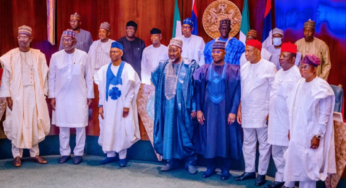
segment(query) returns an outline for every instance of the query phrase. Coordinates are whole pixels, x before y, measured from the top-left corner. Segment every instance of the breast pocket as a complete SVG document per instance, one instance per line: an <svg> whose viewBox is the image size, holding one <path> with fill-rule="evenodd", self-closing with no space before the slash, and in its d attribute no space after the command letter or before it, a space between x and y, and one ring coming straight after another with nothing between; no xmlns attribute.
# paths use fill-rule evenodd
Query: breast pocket
<svg viewBox="0 0 346 188"><path fill-rule="evenodd" d="M76 63L73 64L72 73L74 75L80 75L81 71L81 67L82 67L80 64Z"/></svg>

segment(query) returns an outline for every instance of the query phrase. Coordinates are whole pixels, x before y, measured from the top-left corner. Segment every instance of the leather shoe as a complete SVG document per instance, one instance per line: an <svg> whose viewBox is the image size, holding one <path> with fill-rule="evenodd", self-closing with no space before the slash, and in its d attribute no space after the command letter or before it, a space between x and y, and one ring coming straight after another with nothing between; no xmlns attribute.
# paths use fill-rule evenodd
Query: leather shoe
<svg viewBox="0 0 346 188"><path fill-rule="evenodd" d="M178 169L178 165L174 162L168 162L166 165L161 168L161 172L165 172L176 169L177 167Z"/></svg>
<svg viewBox="0 0 346 188"><path fill-rule="evenodd" d="M217 167L213 166L208 168L207 169L203 174L203 178L207 178L217 173L216 172L215 170L216 168Z"/></svg>
<svg viewBox="0 0 346 188"><path fill-rule="evenodd" d="M79 164L83 161L82 156L74 156L74 164Z"/></svg>
<svg viewBox="0 0 346 188"><path fill-rule="evenodd" d="M31 158L34 160L34 161L40 164L47 164L47 161L41 157L37 155L37 156Z"/></svg>
<svg viewBox="0 0 346 188"><path fill-rule="evenodd" d="M221 180L226 180L230 178L230 174L228 169L221 169Z"/></svg>
<svg viewBox="0 0 346 188"><path fill-rule="evenodd" d="M282 188L280 187L284 186L284 182L279 182L276 181L272 182L273 183L268 185L264 188Z"/></svg>
<svg viewBox="0 0 346 188"><path fill-rule="evenodd" d="M21 165L21 158L19 157L15 157L13 161L14 168L15 167L20 167Z"/></svg>
<svg viewBox="0 0 346 188"><path fill-rule="evenodd" d="M104 165L102 164L107 164L113 162L117 161L116 160L116 157L106 157L104 160L100 161L100 164Z"/></svg>
<svg viewBox="0 0 346 188"><path fill-rule="evenodd" d="M61 156L61 157L58 162L60 163L58 164L61 164L67 162L70 158L71 160L71 156L70 155L68 156Z"/></svg>
<svg viewBox="0 0 346 188"><path fill-rule="evenodd" d="M251 179L256 179L256 173L254 172L244 172L243 174L234 178L235 181L241 181Z"/></svg>
<svg viewBox="0 0 346 188"><path fill-rule="evenodd" d="M259 175L259 173L256 179L255 185L258 186L264 185L266 183L265 176L266 175Z"/></svg>
<svg viewBox="0 0 346 188"><path fill-rule="evenodd" d="M125 159L120 159L119 162L119 166L122 167L126 167L127 165L127 160Z"/></svg>

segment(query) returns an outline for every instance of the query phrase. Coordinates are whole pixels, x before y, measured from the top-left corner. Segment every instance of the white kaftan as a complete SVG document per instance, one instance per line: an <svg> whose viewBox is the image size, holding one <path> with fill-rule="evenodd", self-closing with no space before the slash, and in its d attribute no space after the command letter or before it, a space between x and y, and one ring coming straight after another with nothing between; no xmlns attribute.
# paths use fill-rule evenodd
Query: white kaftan
<svg viewBox="0 0 346 188"><path fill-rule="evenodd" d="M183 41L182 53L182 57L193 60L197 60L195 61L201 66L205 64L204 53L205 43L202 37L194 35L192 35L188 38L187 38L183 35L182 35L178 37L177 38Z"/></svg>

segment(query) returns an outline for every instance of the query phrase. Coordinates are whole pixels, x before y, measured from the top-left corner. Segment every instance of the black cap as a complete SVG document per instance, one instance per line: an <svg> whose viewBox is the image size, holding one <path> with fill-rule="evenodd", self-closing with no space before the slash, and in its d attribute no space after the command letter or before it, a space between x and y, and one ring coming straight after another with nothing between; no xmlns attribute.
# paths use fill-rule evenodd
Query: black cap
<svg viewBox="0 0 346 188"><path fill-rule="evenodd" d="M137 24L133 21L132 20L128 22L127 21L126 27L131 26L135 27L136 28L137 28Z"/></svg>
<svg viewBox="0 0 346 188"><path fill-rule="evenodd" d="M161 30L156 28L153 28L150 32L150 34L161 34Z"/></svg>

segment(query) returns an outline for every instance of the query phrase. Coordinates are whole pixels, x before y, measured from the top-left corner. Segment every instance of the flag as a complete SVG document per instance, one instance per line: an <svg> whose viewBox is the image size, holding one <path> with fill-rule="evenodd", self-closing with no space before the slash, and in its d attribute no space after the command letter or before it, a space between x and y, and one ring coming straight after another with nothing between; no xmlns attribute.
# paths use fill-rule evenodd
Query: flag
<svg viewBox="0 0 346 188"><path fill-rule="evenodd" d="M173 23L173 27L172 38L174 38L182 35L181 22L179 9L177 0L175 0L174 18Z"/></svg>
<svg viewBox="0 0 346 188"><path fill-rule="evenodd" d="M264 17L264 23L262 37L262 44L263 48L265 48L271 45L272 45L272 21L271 4L271 0L267 0L266 3L266 5Z"/></svg>
<svg viewBox="0 0 346 188"><path fill-rule="evenodd" d="M192 7L192 9L191 18L194 23L194 27L192 31L192 34L197 35L198 35L198 31L197 16L197 11L196 2L197 1L193 0Z"/></svg>
<svg viewBox="0 0 346 188"><path fill-rule="evenodd" d="M248 0L245 0L244 3L243 7L242 16L240 32L239 38L241 42L245 45L246 37L247 32L250 30L250 26L249 13L248 4Z"/></svg>

